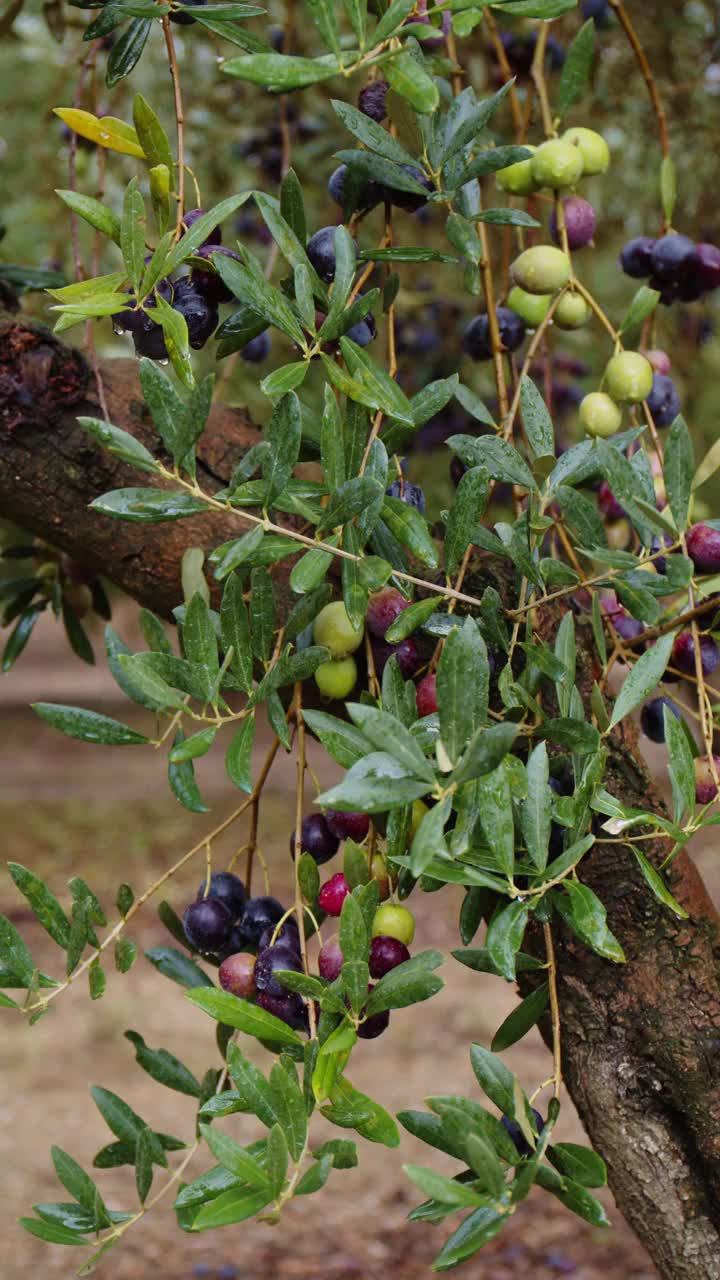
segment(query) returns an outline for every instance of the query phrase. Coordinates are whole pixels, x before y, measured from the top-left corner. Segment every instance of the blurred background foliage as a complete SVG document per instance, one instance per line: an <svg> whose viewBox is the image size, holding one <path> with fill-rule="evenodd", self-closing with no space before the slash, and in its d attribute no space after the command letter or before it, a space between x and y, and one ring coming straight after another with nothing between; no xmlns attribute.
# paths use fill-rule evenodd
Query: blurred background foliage
<svg viewBox="0 0 720 1280"><path fill-rule="evenodd" d="M75 101L79 67L90 50L81 33L97 11L27 0L12 22L0 20L0 159L2 186L0 261L58 268L73 278L68 217L52 190L68 186L69 138L50 108ZM618 252L629 236L658 233L660 218L658 187L660 148L646 89L622 30L611 14L598 30L592 86L566 120L602 130L613 153L609 173L582 184L599 217L594 246L577 255L579 274L617 323L637 288L617 267ZM718 143L720 136L720 4L706 0L648 5L628 0L628 8L654 71L667 112L679 186L674 227L698 240L720 243ZM187 158L199 181L204 207L250 186L276 192L282 164L278 98L218 73L218 59L238 52L197 25L175 28L185 101ZM491 364L474 365L462 352L462 330L481 303L464 290L462 265L425 264L399 267L398 334L399 379L408 391L456 371L493 407ZM720 410L719 292L698 303L658 308L650 343L669 351L685 415L695 435L698 455L714 441ZM335 95L355 101L365 79L356 75L344 85L337 79L288 97L293 163L304 190L310 233L342 216L326 190L336 150L352 144L328 104ZM609 353L605 336L596 323L576 333L553 333L547 353L552 368L536 368L552 398L561 441L575 439L575 407L582 394L594 388ZM173 136L172 96L159 24L134 72L110 92L104 85L107 50L102 50L76 105L130 119L132 95L139 90L148 98ZM454 404L419 432L410 468L426 487L432 514L446 504L450 483L442 440L453 431L476 428ZM77 188L120 207L123 188L135 170L133 160L82 146L77 149ZM222 394L265 421L270 406L257 387L260 378L292 356L277 334L270 356L262 365L221 364ZM458 45L469 79L480 95L503 82L483 21ZM443 208L429 205L419 216L397 211L398 236L405 242L446 248ZM270 250L261 220L247 207L240 213L235 231L263 258ZM515 228L490 229L500 291L507 264L517 251ZM101 356L132 354L129 338L117 337L108 319L96 325L96 345ZM552 41L567 49L584 18L579 8L551 24ZM298 7L292 51L318 53L316 32ZM267 38L268 23L275 23L279 40L285 7L270 0L267 17L251 19L246 28ZM376 242L383 232L381 207L364 219L359 232L360 246ZM502 32L529 40L535 23L499 19ZM510 112L495 116L497 142L512 140ZM25 296L24 306L37 316L45 315L46 299L36 291ZM85 261L92 262L92 233L83 223L80 232ZM117 269L112 249L93 265L93 273ZM320 386L320 375L306 381L302 396L311 403ZM505 198L489 178L485 204L502 204ZM527 140L542 140L538 112L533 110ZM536 201L534 211L547 228L549 204ZM521 71L517 87L525 105L530 81ZM214 345L208 344L197 364L211 366ZM700 496L708 506L719 491L711 483ZM381 322L373 353L380 354L386 336ZM551 99L557 90L558 67L549 72ZM537 241L547 240L545 229L528 234ZM225 242L232 244L232 228L226 227ZM81 343L82 328L68 336Z"/></svg>

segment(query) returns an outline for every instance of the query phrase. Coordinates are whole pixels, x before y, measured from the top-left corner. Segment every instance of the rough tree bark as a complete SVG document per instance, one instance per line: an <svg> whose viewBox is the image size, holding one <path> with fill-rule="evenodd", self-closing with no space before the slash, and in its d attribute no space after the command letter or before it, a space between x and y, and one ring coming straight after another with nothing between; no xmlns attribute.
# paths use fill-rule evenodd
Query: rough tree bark
<svg viewBox="0 0 720 1280"><path fill-rule="evenodd" d="M589 1136L608 1164L609 1180L618 1205L667 1280L717 1280L720 1275L720 973L720 920L693 860L683 852L673 864L667 880L674 895L690 914L687 920L678 919L651 896L627 844L598 842L583 863L582 878L606 905L609 925L622 944L628 963L616 966L591 953L566 930L559 930L557 949L564 1077ZM612 734L606 788L624 804L664 812L663 802L640 754L635 726L627 721ZM579 687L587 706L598 665L590 628L577 627ZM668 851L668 841L643 842L643 854L658 867ZM540 622L547 640L551 640L560 618L549 616ZM552 1031L547 1025L542 1031L549 1043Z"/></svg>
<svg viewBox="0 0 720 1280"><path fill-rule="evenodd" d="M558 954L565 1082L591 1139L608 1164L611 1186L619 1206L667 1280L720 1280L720 983L720 922L691 858L682 853L673 866L669 885L691 918L679 921L650 896L630 851L624 844L598 843L583 863L583 877L606 904L610 926L625 950L628 964L619 967L594 956L567 932L559 932ZM183 548L191 543L209 549L238 532L238 519L215 514L173 524L139 526L112 520L87 509L92 498L112 487L137 483L137 473L103 453L74 423L77 413L100 414L91 397L91 378L83 358L36 325L0 318L0 513L64 549L91 562L134 597L167 615L180 598L179 569ZM242 411L218 406L200 443L201 465L209 487L225 482L238 458L260 435ZM626 724L612 737L608 789L629 805L652 807L661 803L639 753L634 729ZM148 444L158 445L140 398L133 361L113 361L102 368L112 420ZM596 664L590 634L578 627L580 682L587 694ZM507 574L480 560L475 573L497 585ZM560 617L549 610L539 622L550 639ZM646 855L658 865L665 849L644 844Z"/></svg>
<svg viewBox="0 0 720 1280"><path fill-rule="evenodd" d="M167 617L180 599L180 563L187 545L210 549L243 531L238 517L213 512L178 522L140 525L113 520L88 509L93 498L112 489L139 485L172 488L170 484L126 464L99 447L76 423L76 416L104 417L93 395L93 375L80 353L54 339L45 328L0 313L0 514L98 570L146 606ZM217 403L198 447L200 483L210 492L222 488L245 451L262 436L243 411ZM160 442L142 398L135 359L118 359L103 364L102 375L110 419L157 453Z"/></svg>

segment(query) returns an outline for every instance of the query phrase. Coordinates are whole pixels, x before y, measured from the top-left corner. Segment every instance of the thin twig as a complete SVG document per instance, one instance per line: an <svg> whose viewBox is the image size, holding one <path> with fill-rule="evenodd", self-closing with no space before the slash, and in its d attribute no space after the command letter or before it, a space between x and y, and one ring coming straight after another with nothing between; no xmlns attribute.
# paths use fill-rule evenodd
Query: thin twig
<svg viewBox="0 0 720 1280"><path fill-rule="evenodd" d="M172 82L174 99L177 145L177 165L178 171L177 190L176 238L181 237L185 203L184 110L176 51L172 29L168 16L163 16L161 20L168 58L168 64Z"/></svg>
<svg viewBox="0 0 720 1280"><path fill-rule="evenodd" d="M294 848L294 876L295 912L298 928L303 972L308 976L309 970L305 930L303 897L299 879L299 866L302 853L302 835L304 780L306 764L305 745L305 728L302 710L302 682L298 681L295 685L294 698L294 711L297 729L297 764L296 809ZM316 1020L314 1000L310 999L307 1003L310 1025L310 1035L314 1040L316 1033Z"/></svg>
<svg viewBox="0 0 720 1280"><path fill-rule="evenodd" d="M663 156L668 157L670 153L670 147L666 116L665 112L649 62L622 0L609 0L614 10L630 44L647 87L651 102L652 108L656 118L661 149Z"/></svg>
<svg viewBox="0 0 720 1280"><path fill-rule="evenodd" d="M98 947L59 985L22 1010L25 1014L44 1008L70 986L98 960L122 933L130 921L156 892L194 857L222 834L252 806L256 792L261 789L277 748L276 740L251 795L222 822L184 854L135 900L127 912L116 924Z"/></svg>
<svg viewBox="0 0 720 1280"><path fill-rule="evenodd" d="M500 417L504 419L508 412L508 400L507 385L503 360L503 349L497 317L495 294L486 223L478 222L477 226L481 245L480 275L486 305L489 333L493 358L493 366L498 397Z"/></svg>
<svg viewBox="0 0 720 1280"><path fill-rule="evenodd" d="M501 40L498 28L491 7L486 7L483 11L483 16L504 81L514 80L514 75ZM515 84L513 83L508 95L516 136L516 141L520 142L524 139L526 131L526 122L523 116Z"/></svg>
<svg viewBox="0 0 720 1280"><path fill-rule="evenodd" d="M541 111L542 120L545 136L549 138L555 134L553 119L549 101L544 72L544 67L549 26L549 22L541 22L537 37L530 74L536 89Z"/></svg>
<svg viewBox="0 0 720 1280"><path fill-rule="evenodd" d="M251 798L251 820L249 838L246 852L245 887L249 897L251 893L252 879L254 857L256 852L259 817L259 807L263 788L272 767L281 741L276 737L267 755L255 784Z"/></svg>
<svg viewBox="0 0 720 1280"><path fill-rule="evenodd" d="M557 989L557 968L551 927L549 923L543 923L543 931L546 953L552 1027L553 1057L553 1081L555 1098L559 1098L562 1086L561 1032L559 1003Z"/></svg>

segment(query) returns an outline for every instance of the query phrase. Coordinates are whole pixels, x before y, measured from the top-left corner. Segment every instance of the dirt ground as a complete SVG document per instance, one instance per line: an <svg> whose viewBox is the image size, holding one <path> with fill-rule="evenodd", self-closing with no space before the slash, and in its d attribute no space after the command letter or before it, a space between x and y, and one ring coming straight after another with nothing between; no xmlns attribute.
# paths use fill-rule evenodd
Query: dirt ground
<svg viewBox="0 0 720 1280"><path fill-rule="evenodd" d="M110 1137L87 1092L94 1083L116 1091L159 1129L185 1137L192 1134L193 1103L153 1082L136 1065L124 1029L138 1030L152 1047L167 1047L199 1074L214 1061L213 1025L189 1005L180 988L164 979L141 957L127 976L109 970L105 999L92 1005L83 982L65 992L51 1013L32 1029L4 1010L0 1062L4 1083L0 1130L5 1225L0 1242L0 1277L9 1280L40 1273L48 1279L71 1277L82 1260L79 1251L46 1244L25 1234L14 1221L35 1202L61 1198L48 1154L54 1141L87 1166ZM212 813L194 818L180 809L166 788L163 759L144 748L100 751L62 738L37 720L26 707L31 698L82 703L131 720L100 665L87 684L80 666L56 660L53 636L44 634L13 677L0 682L4 750L0 802L4 859L22 862L44 876L62 899L70 874L85 876L111 913L117 884L127 879L138 892L227 813L238 800L224 774L221 757L207 757L197 772ZM179 1234L169 1204L158 1205L99 1266L101 1280L308 1280L312 1277L411 1280L425 1276L449 1228L406 1223L407 1212L418 1199L400 1166L413 1161L449 1171L453 1164L405 1134L397 1152L360 1141L360 1167L334 1173L322 1193L290 1204L280 1228L251 1222L199 1237ZM443 971L447 986L432 1004L394 1013L390 1030L380 1042L364 1042L353 1057L352 1080L391 1110L419 1106L429 1092L476 1093L467 1052L472 1039L486 1044L514 1003L514 990L497 979L473 973L449 959ZM547 1280L566 1275L579 1280L650 1280L658 1274L606 1195L612 1230L593 1230L542 1193L531 1196L500 1236L461 1271L474 1280ZM280 757L271 775L261 816L261 844L271 869L273 891L283 898L289 891L287 840L293 825L293 764ZM448 949L455 944L458 899L450 892L416 897L417 944ZM0 907L21 929L41 969L60 973L58 949L31 919L8 877L0 879ZM547 1053L534 1032L507 1054L508 1062L530 1088L547 1075ZM123 1169L99 1174L100 1186L112 1208L132 1208L136 1202L132 1180ZM150 906L131 935L143 949L168 939ZM167 897L180 911L194 892L200 869L194 864L168 888ZM582 1128L566 1099L558 1137L582 1142ZM226 1130L244 1142L255 1136L250 1117L231 1117ZM217 846L218 865L223 865L243 838L242 830ZM713 873L711 849L698 851L704 873ZM333 776L317 751L313 755L324 782ZM330 1137L329 1126L320 1118L316 1131Z"/></svg>

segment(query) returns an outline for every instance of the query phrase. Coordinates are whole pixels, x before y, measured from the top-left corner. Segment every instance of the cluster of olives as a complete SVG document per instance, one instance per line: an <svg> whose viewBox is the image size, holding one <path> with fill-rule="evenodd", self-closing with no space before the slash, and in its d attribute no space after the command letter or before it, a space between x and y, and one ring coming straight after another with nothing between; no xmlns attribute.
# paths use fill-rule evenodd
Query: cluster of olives
<svg viewBox="0 0 720 1280"><path fill-rule="evenodd" d="M354 628L342 601L337 601L325 606L317 616L313 628L313 641L330 649L331 658L316 669L315 680L322 695L332 698L346 698L354 687L359 673L353 654L358 649L364 637L363 627ZM385 640L386 632L410 603L397 588L386 587L370 596L366 617L367 631L376 673L380 676L390 656L394 656L404 678L409 679L416 675L424 664L416 639L411 635L394 645ZM416 703L418 715L423 717L437 712L436 675L431 671L420 679L416 687ZM422 496L421 491L405 482L405 492L415 489ZM488 652L491 673L494 665L492 653Z"/></svg>
<svg viewBox="0 0 720 1280"><path fill-rule="evenodd" d="M218 327L218 304L233 301L233 295L217 272L212 261L213 255L220 254L239 260L239 254L221 245L221 229L217 226L194 252L192 269L189 274L175 280L165 278L156 287L156 293L186 320L189 346L197 350L203 347ZM137 355L160 361L169 358L163 330L151 315L156 306L155 298L145 300L143 309L137 308L116 313L111 317L116 332L129 332ZM263 361L269 353L270 337L264 332L247 343L242 352L243 358L250 362ZM186 211L183 222L188 230L206 211L199 208Z"/></svg>
<svg viewBox="0 0 720 1280"><path fill-rule="evenodd" d="M588 434L598 437L610 437L619 430L622 423L622 406L636 404L647 400L653 389L653 368L646 356L638 352L622 351L616 353L607 364L603 380L606 390L588 393L582 400L579 409L580 422Z"/></svg>
<svg viewBox="0 0 720 1280"><path fill-rule="evenodd" d="M217 303L211 301L190 277L184 277L174 282L169 279L161 281L156 290L157 294L171 305L187 322L189 345L194 349L201 349L212 335L218 323ZM144 302L144 309L125 310L112 316L115 332L130 332L137 355L159 361L168 360L168 352L162 327L153 318L151 312L157 306L153 297Z"/></svg>
<svg viewBox="0 0 720 1280"><path fill-rule="evenodd" d="M604 138L596 131L582 127L576 126L569 129L559 138L552 138L537 146L524 144L533 154L528 158L498 171L496 177L499 187L511 194L529 196L543 189L558 191L574 188L582 178L604 173L608 168L610 160L609 148Z"/></svg>
<svg viewBox="0 0 720 1280"><path fill-rule="evenodd" d="M319 690L326 698L339 699L347 698L357 683L358 669L354 655L363 642L365 631L363 626L354 627L342 601L334 601L325 606L318 614L313 625L313 641L329 650L331 657L316 669L314 677ZM365 622L376 675L381 676L387 661L394 655L404 678L409 679L417 673L423 662L416 640L410 635L396 645L385 641L385 633L398 616L411 603L397 588L387 587L370 596ZM387 492L420 510L424 510L424 496L420 487L403 480L394 482Z"/></svg>
<svg viewBox="0 0 720 1280"><path fill-rule="evenodd" d="M378 886L381 902L374 915L369 961L370 977L377 980L410 958L408 947L414 938L415 924L413 915L406 907L387 901L391 888L391 878L383 854L376 853L371 861L370 871ZM365 840L369 831L369 818L363 813L328 811L323 815L314 814L304 818L301 829L301 848L321 865L333 857L343 839L350 839L357 843ZM318 896L318 906L327 916L339 917L350 887L343 872L338 872L323 883ZM321 948L318 958L318 972L327 982L333 982L339 977L343 962L343 956L337 936L332 936ZM365 1019L358 1027L358 1036L367 1039L376 1038L388 1027L390 1013L384 1012ZM291 838L291 853L295 848L295 833Z"/></svg>
<svg viewBox="0 0 720 1280"><path fill-rule="evenodd" d="M162 280L156 288L156 293L186 320L189 345L195 349L201 349L211 336L218 324L218 301L227 299L218 287L222 283L210 267L173 281L169 278ZM129 332L132 337L136 354L155 360L167 360L168 353L162 328L153 318L151 313L156 307L155 298L149 298L142 309L125 310L112 316L115 332ZM213 230L198 251L198 257L209 258L210 253L217 250L220 243L220 228ZM188 229L204 212L201 208L186 212L184 222ZM212 284L208 287L211 274L219 285Z"/></svg>
<svg viewBox="0 0 720 1280"><path fill-rule="evenodd" d="M691 302L720 287L720 248L708 243L696 243L686 236L673 231L657 239L643 236L632 239L624 247L620 256L620 264L625 274L633 278L648 279L649 286L659 292L661 302L668 305L675 301Z"/></svg>
<svg viewBox="0 0 720 1280"><path fill-rule="evenodd" d="M507 352L515 352L524 340L527 329L535 329L545 320L556 293L566 289L553 310L553 321L558 328L572 330L582 327L589 319L590 309L584 297L571 284L572 271L566 248L575 251L591 244L596 225L595 211L587 199L574 195L562 200L562 224L554 211L549 229L554 245L534 245L521 253L511 265L512 285L504 305L496 308L497 325L501 346ZM544 188L559 192L575 186L581 178L605 172L610 162L609 148L601 135L590 129L576 127L568 130L561 138L551 139L536 147L529 146L533 156L498 171L496 178L501 189L515 195L531 195ZM481 315L471 321L464 333L464 347L467 354L479 361L493 358L489 316Z"/></svg>
<svg viewBox="0 0 720 1280"><path fill-rule="evenodd" d="M196 900L185 909L182 926L188 943L197 952L219 965L218 979L223 990L255 1003L297 1030L308 1030L307 1005L301 996L285 987L275 975L279 971L301 972L303 967L299 929L294 916L273 896L248 897L241 879L231 872L215 872L200 885ZM375 853L370 870L379 887L381 902L374 915L369 963L370 978L378 979L411 956L408 947L414 936L414 918L408 908L385 901L390 892L390 878L384 856ZM329 811L304 817L300 834L301 851L310 855L320 866L335 856L343 839L365 840L370 828L366 814ZM350 889L343 873L337 873L321 887L318 904L324 915L339 916ZM325 980L334 981L339 975L344 959L336 936L324 943L318 955L318 971ZM390 1016L386 1012L364 1019L357 1032L363 1038L374 1038L387 1028ZM296 841L294 832L289 845L294 858Z"/></svg>
<svg viewBox="0 0 720 1280"><path fill-rule="evenodd" d="M187 907L182 919L186 938L195 951L219 963L219 977L222 988L246 999L255 999L260 1006L280 1017L290 1025L300 1028L307 1026L304 1001L272 979L273 967L299 970L301 966L297 925L277 899L267 895L248 898L242 881L231 872L216 872L200 886L196 900Z"/></svg>

